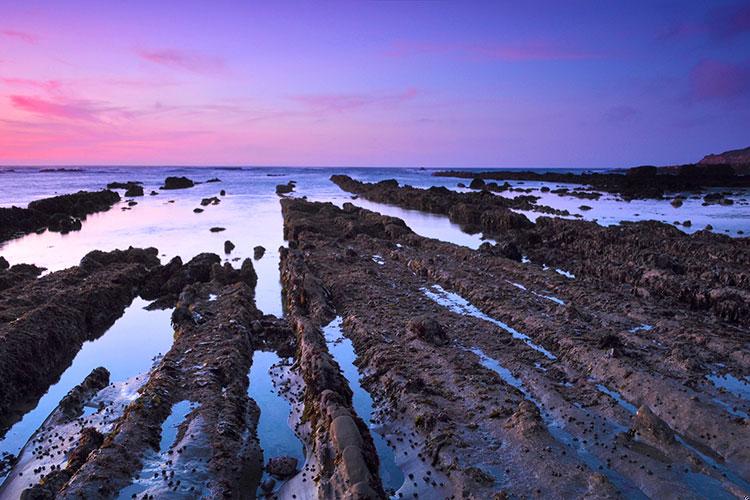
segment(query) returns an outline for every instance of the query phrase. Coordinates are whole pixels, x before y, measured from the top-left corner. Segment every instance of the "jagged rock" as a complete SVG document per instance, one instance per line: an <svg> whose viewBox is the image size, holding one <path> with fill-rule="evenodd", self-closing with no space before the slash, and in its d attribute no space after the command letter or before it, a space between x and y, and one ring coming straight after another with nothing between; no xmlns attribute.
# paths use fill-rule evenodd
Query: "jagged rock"
<svg viewBox="0 0 750 500"><path fill-rule="evenodd" d="M253 250L254 252L254 259L257 260L261 259L264 255L266 250L263 246L255 246Z"/></svg>
<svg viewBox="0 0 750 500"><path fill-rule="evenodd" d="M224 243L224 252L227 254L231 253L235 246L230 240L226 240Z"/></svg>

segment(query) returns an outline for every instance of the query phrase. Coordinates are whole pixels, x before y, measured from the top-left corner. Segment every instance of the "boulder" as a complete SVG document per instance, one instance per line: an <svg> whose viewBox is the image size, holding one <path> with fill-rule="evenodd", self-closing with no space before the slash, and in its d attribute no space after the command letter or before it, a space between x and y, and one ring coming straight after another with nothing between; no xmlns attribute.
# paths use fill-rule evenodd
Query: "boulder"
<svg viewBox="0 0 750 500"><path fill-rule="evenodd" d="M170 190L190 188L194 186L194 181L186 177L182 176L180 177L170 176L165 179L164 184L160 189L166 190Z"/></svg>
<svg viewBox="0 0 750 500"><path fill-rule="evenodd" d="M448 344L449 340L441 324L433 318L428 316L423 316L410 320L407 324L407 331L424 341L434 345L443 346Z"/></svg>
<svg viewBox="0 0 750 500"><path fill-rule="evenodd" d="M297 458L288 456L281 456L277 457L274 457L269 460L266 466L266 471L270 474L280 479L285 479L294 475L297 471L297 466L298 462Z"/></svg>

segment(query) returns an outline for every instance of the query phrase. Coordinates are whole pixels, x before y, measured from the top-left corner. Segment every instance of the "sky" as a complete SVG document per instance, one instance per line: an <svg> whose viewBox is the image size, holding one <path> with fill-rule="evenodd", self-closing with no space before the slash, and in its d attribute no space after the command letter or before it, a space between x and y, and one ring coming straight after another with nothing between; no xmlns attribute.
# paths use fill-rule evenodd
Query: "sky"
<svg viewBox="0 0 750 500"><path fill-rule="evenodd" d="M692 162L709 153L750 146L750 1L489 1L380 1L314 2L82 0L0 0L0 165L196 165L608 167Z"/></svg>

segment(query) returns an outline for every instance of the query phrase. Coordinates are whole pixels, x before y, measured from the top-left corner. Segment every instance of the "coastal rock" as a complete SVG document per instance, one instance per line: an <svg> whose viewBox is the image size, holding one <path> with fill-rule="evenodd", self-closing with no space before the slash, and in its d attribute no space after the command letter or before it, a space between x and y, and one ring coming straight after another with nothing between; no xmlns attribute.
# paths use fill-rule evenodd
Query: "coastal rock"
<svg viewBox="0 0 750 500"><path fill-rule="evenodd" d="M254 252L254 259L257 260L261 259L264 255L266 251L265 247L258 245L260 246L255 246L253 250Z"/></svg>
<svg viewBox="0 0 750 500"><path fill-rule="evenodd" d="M224 243L224 252L227 254L231 253L231 252L235 247L235 246L230 240L226 240Z"/></svg>
<svg viewBox="0 0 750 500"><path fill-rule="evenodd" d="M298 461L296 458L288 456L280 456L271 458L266 466L266 469L268 473L280 479L285 479L290 477L296 473Z"/></svg>
<svg viewBox="0 0 750 500"><path fill-rule="evenodd" d="M424 341L437 346L443 346L449 344L449 339L441 324L434 318L425 316L410 320L407 325L407 331Z"/></svg>
<svg viewBox="0 0 750 500"><path fill-rule="evenodd" d="M174 176L170 176L165 179L164 184L160 189L165 190L171 190L191 188L195 185L194 181L186 177L182 176L178 177Z"/></svg>
<svg viewBox="0 0 750 500"><path fill-rule="evenodd" d="M281 184L276 186L275 190L277 195L282 195L290 193L294 191L294 183L291 181L286 184Z"/></svg>
<svg viewBox="0 0 750 500"><path fill-rule="evenodd" d="M200 203L201 206L215 205L219 204L221 200L219 198L215 197L210 197L208 198L203 198Z"/></svg>
<svg viewBox="0 0 750 500"><path fill-rule="evenodd" d="M128 197L135 197L144 196L144 190L142 186L138 185L134 185L130 187L125 191L125 196Z"/></svg>

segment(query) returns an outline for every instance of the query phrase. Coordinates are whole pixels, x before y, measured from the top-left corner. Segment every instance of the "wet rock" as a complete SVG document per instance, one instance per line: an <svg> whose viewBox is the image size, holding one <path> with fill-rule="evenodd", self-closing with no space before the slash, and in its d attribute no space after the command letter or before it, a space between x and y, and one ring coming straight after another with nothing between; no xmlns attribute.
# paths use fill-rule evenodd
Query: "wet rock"
<svg viewBox="0 0 750 500"><path fill-rule="evenodd" d="M220 196L224 196L226 195L226 191L222 189L220 192Z"/></svg>
<svg viewBox="0 0 750 500"><path fill-rule="evenodd" d="M213 233L225 231L226 228L222 227L211 227L210 230L210 232L214 232Z"/></svg>
<svg viewBox="0 0 750 500"><path fill-rule="evenodd" d="M457 185L457 187L462 188L466 188L466 184L465 184L461 182L460 181Z"/></svg>
<svg viewBox="0 0 750 500"><path fill-rule="evenodd" d="M142 186L137 184L135 184L128 187L125 193L126 198L127 197L135 197L144 196L144 190Z"/></svg>
<svg viewBox="0 0 750 500"><path fill-rule="evenodd" d="M66 233L79 230L82 228L82 223L78 218L64 214L53 214L48 221L48 229L55 232Z"/></svg>
<svg viewBox="0 0 750 500"><path fill-rule="evenodd" d="M160 189L165 190L170 190L191 188L195 185L193 181L187 177L181 176L180 177L170 176L165 179L164 184Z"/></svg>
<svg viewBox="0 0 750 500"><path fill-rule="evenodd" d="M155 196L159 194L157 191L151 191L150 194L150 196Z"/></svg>
<svg viewBox="0 0 750 500"><path fill-rule="evenodd" d="M682 206L683 204L683 199L676 197L670 203L674 208L678 208Z"/></svg>
<svg viewBox="0 0 750 500"><path fill-rule="evenodd" d="M469 185L469 188L474 189L482 189L485 187L485 183L483 179L479 178L473 178Z"/></svg>
<svg viewBox="0 0 750 500"><path fill-rule="evenodd" d="M266 250L264 247L259 245L260 246L255 246L253 250L254 252L254 259L257 260L261 259L264 255Z"/></svg>
<svg viewBox="0 0 750 500"><path fill-rule="evenodd" d="M226 240L224 243L224 252L227 254L231 253L235 246L230 240Z"/></svg>
<svg viewBox="0 0 750 500"><path fill-rule="evenodd" d="M89 214L110 209L114 204L120 200L120 196L114 191L105 190L97 192L91 192L81 191L77 193L52 197L31 202L26 209L17 207L5 208L0 208L0 242L12 238L28 233L41 231L48 227L53 231L66 232L80 229L82 220Z"/></svg>
<svg viewBox="0 0 750 500"><path fill-rule="evenodd" d="M215 197L210 197L208 198L203 198L200 203L201 206L215 205L219 204L221 200L219 198Z"/></svg>
<svg viewBox="0 0 750 500"><path fill-rule="evenodd" d="M204 182L209 183L214 183L221 182L221 180L219 178L215 177L210 179L209 179Z"/></svg>
<svg viewBox="0 0 750 500"><path fill-rule="evenodd" d="M280 479L285 479L294 475L297 471L298 460L296 458L288 456L280 456L269 459L266 469L268 473Z"/></svg>
<svg viewBox="0 0 750 500"><path fill-rule="evenodd" d="M501 256L521 263L523 257L521 251L515 243L511 241L500 241L494 245L488 242L485 242L480 245L479 250L480 251L488 253L492 255Z"/></svg>
<svg viewBox="0 0 750 500"><path fill-rule="evenodd" d="M291 181L286 184L281 184L276 186L275 190L277 195L282 195L290 193L294 191L294 183Z"/></svg>
<svg viewBox="0 0 750 500"><path fill-rule="evenodd" d="M424 316L409 321L407 325L407 331L424 341L439 346L443 346L449 344L449 339L442 325L435 319L431 317Z"/></svg>
<svg viewBox="0 0 750 500"><path fill-rule="evenodd" d="M635 415L631 431L636 437L658 447L658 446L671 445L675 443L675 435L673 430L661 419L654 414L648 406L641 405Z"/></svg>
<svg viewBox="0 0 750 500"><path fill-rule="evenodd" d="M200 213L204 212L204 209L200 208L194 208L193 211L195 213Z"/></svg>
<svg viewBox="0 0 750 500"><path fill-rule="evenodd" d="M84 380L83 382L72 389L60 402L59 407L65 416L71 419L80 415L83 410L83 403L97 392L109 384L110 372L103 367L98 367L93 370Z"/></svg>
<svg viewBox="0 0 750 500"><path fill-rule="evenodd" d="M579 210L584 211L588 211L592 209L593 208L587 205L581 205L580 207L579 205Z"/></svg>

